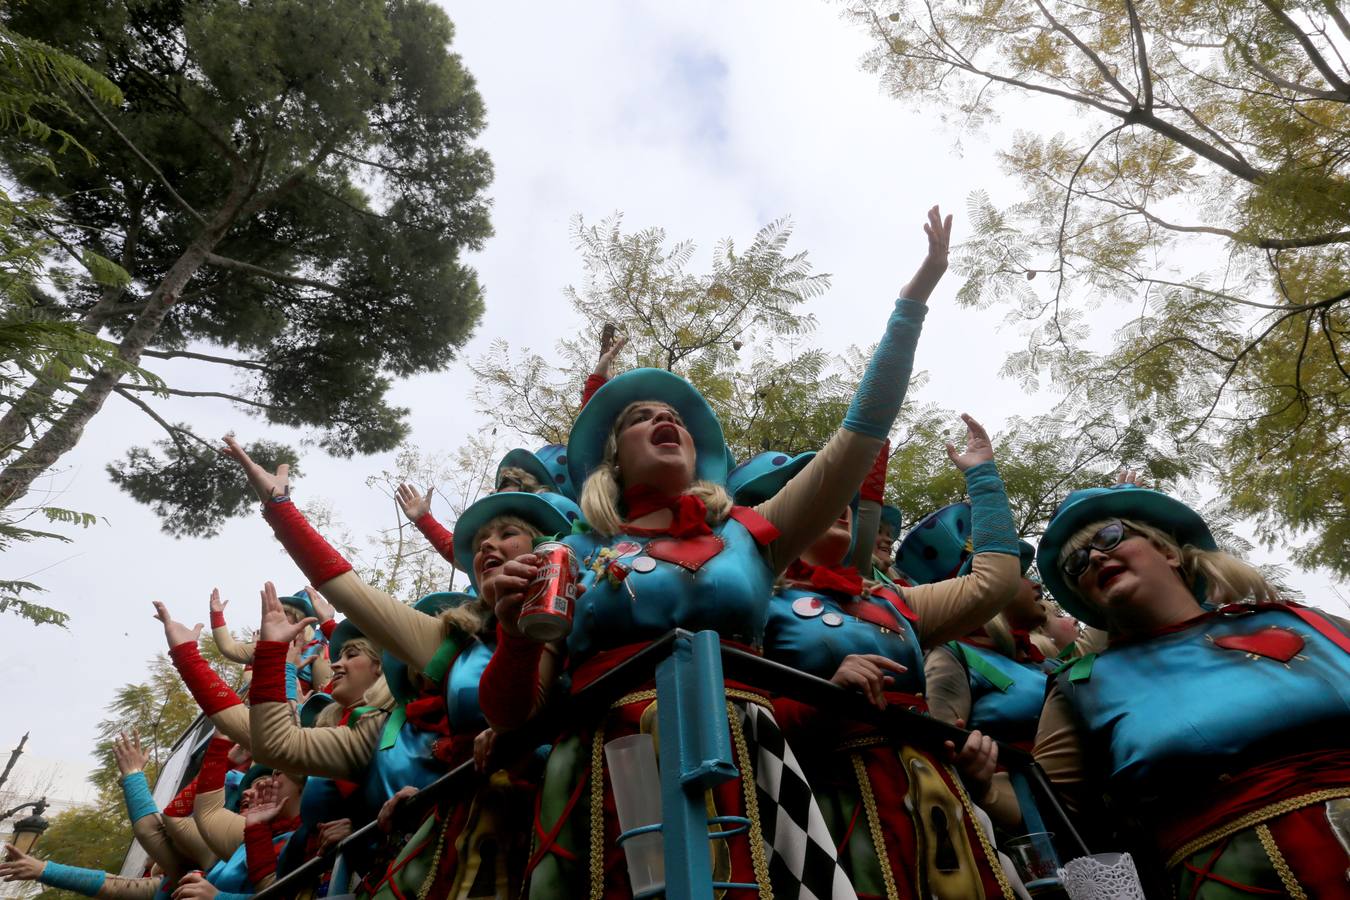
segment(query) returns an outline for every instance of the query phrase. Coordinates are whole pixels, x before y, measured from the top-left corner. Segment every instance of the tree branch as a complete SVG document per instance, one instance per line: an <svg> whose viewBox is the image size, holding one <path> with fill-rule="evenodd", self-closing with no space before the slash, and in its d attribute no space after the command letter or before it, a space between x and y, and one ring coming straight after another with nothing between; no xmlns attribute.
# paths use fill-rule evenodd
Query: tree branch
<svg viewBox="0 0 1350 900"><path fill-rule="evenodd" d="M324 282L274 271L249 263L221 256L211 253L206 256L205 261L208 265L239 271L277 281L316 288L337 295L343 295L347 293L343 288Z"/></svg>
<svg viewBox="0 0 1350 900"><path fill-rule="evenodd" d="M177 446L182 447L182 437L185 436L192 439L213 452L219 449L189 430L178 427L168 422L143 401L129 392L126 385L119 385L114 388L114 392L136 406L164 429Z"/></svg>
<svg viewBox="0 0 1350 900"><path fill-rule="evenodd" d="M1053 28L1064 36L1090 60L1104 79L1128 102L1132 105L1137 105L1139 99L1123 85L1096 52L1094 51L1070 29L1060 23L1040 0L1034 0L1037 7Z"/></svg>
<svg viewBox="0 0 1350 900"><path fill-rule="evenodd" d="M1153 109L1154 101L1152 79L1143 32L1135 5L1133 0L1125 0L1125 4L1130 21L1136 47L1137 61L1140 82L1143 95L1143 108L1149 111Z"/></svg>
<svg viewBox="0 0 1350 900"><path fill-rule="evenodd" d="M97 116L133 153L140 161L150 169L170 195L181 207L201 225L207 225L205 217L200 213L179 194L164 174L111 120L87 93L78 85L74 85L75 89Z"/></svg>
<svg viewBox="0 0 1350 900"><path fill-rule="evenodd" d="M286 413L291 412L280 407L221 392L205 391L197 391L133 384L119 384L116 388L119 392L126 391L151 392L152 393L195 398L213 398L226 400L248 406L265 410ZM73 377L68 379L71 383L82 384L89 384L92 380L83 378Z"/></svg>
<svg viewBox="0 0 1350 900"><path fill-rule="evenodd" d="M187 351L163 351L147 349L142 352L142 356L161 359L169 359L182 358L227 365L261 371L273 371L272 367L254 360L241 360L215 356Z"/></svg>
<svg viewBox="0 0 1350 900"><path fill-rule="evenodd" d="M1308 36L1288 15L1276 0L1261 0L1262 5L1275 17L1303 48L1309 60L1325 78L1328 84L1344 95L1350 96L1350 85L1339 76L1321 54Z"/></svg>

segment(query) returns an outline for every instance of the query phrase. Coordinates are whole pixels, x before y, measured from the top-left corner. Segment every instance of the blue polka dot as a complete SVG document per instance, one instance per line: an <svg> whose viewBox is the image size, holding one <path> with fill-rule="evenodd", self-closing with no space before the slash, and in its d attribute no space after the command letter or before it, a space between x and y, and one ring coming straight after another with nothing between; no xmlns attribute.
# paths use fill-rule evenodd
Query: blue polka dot
<svg viewBox="0 0 1350 900"><path fill-rule="evenodd" d="M787 460L789 458L783 455L775 456L771 461L772 466L782 466Z"/></svg>
<svg viewBox="0 0 1350 900"><path fill-rule="evenodd" d="M563 454L558 456L556 461L558 465L563 465L564 467L567 463L567 458L565 454Z"/></svg>
<svg viewBox="0 0 1350 900"><path fill-rule="evenodd" d="M956 524L956 529L958 533L964 533L965 526L965 522L961 519L957 519Z"/></svg>
<svg viewBox="0 0 1350 900"><path fill-rule="evenodd" d="M934 560L938 557L938 552L936 548L932 546L926 546L923 550L923 558L930 560Z"/></svg>
<svg viewBox="0 0 1350 900"><path fill-rule="evenodd" d="M564 484L566 480L566 476L561 473L554 476L555 483L560 485Z"/></svg>
<svg viewBox="0 0 1350 900"><path fill-rule="evenodd" d="M576 513L569 511L565 514L569 522L574 521L577 519Z"/></svg>

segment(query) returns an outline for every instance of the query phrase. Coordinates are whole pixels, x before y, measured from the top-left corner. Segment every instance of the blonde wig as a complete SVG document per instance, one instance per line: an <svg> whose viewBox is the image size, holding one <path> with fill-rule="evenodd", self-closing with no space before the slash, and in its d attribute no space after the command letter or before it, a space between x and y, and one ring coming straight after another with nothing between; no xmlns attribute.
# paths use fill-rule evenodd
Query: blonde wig
<svg viewBox="0 0 1350 900"><path fill-rule="evenodd" d="M491 611L480 596L463 604L443 610L438 614L447 637L459 633L471 636L478 634L484 630ZM511 525L518 528L527 534L533 542L544 536L539 528L517 516L503 515L492 518L475 533L472 544L475 554L486 532L494 527Z"/></svg>
<svg viewBox="0 0 1350 900"><path fill-rule="evenodd" d="M508 480L514 480L519 486L518 491L532 493L545 493L550 491L550 487L539 482L535 476L526 470L518 467L508 466L500 469L496 477L495 492L503 491L502 484Z"/></svg>
<svg viewBox="0 0 1350 900"><path fill-rule="evenodd" d="M596 532L606 537L612 537L622 531L625 519L620 510L622 488L616 463L619 432L630 411L637 406L648 405L650 401L638 401L627 406L615 420L605 445L603 462L587 478L583 487L580 505L586 522ZM732 498L723 486L709 481L695 480L684 492L703 501L707 510L706 521L711 526L719 525L728 518L733 504Z"/></svg>
<svg viewBox="0 0 1350 900"><path fill-rule="evenodd" d="M1253 566L1224 551L1201 549L1189 544L1179 545L1173 536L1153 525L1129 519L1119 519L1126 528L1145 537L1160 551L1173 554L1181 560L1180 575L1186 585L1194 592L1202 578L1206 588L1205 600L1216 605L1244 602L1281 602L1282 598L1276 588ZM1113 519L1105 519L1083 527L1066 541L1057 562L1061 564L1074 551L1088 546L1093 536ZM1077 590L1071 582L1068 587Z"/></svg>
<svg viewBox="0 0 1350 900"><path fill-rule="evenodd" d="M357 705L372 707L386 710L392 707L394 703L393 697L387 686L384 676L381 674L363 696ZM321 710L315 720L314 727L336 727L345 710L337 703L333 703Z"/></svg>

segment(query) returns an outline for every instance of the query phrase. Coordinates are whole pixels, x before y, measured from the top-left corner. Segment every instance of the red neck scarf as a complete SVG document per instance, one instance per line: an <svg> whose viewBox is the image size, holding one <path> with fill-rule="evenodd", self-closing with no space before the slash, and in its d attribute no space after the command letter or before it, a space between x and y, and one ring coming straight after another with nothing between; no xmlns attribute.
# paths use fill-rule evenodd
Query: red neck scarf
<svg viewBox="0 0 1350 900"><path fill-rule="evenodd" d="M1044 654L1031 639L1030 631L1026 629L1010 629L1016 653L1021 655L1025 659L1035 663L1042 663L1045 659Z"/></svg>
<svg viewBox="0 0 1350 900"><path fill-rule="evenodd" d="M299 828L301 824L301 819L298 815L294 817L286 818L277 817L268 824L272 835L275 837L285 833L293 832Z"/></svg>
<svg viewBox="0 0 1350 900"><path fill-rule="evenodd" d="M862 578L855 567L838 565L834 566L814 566L797 559L789 566L784 575L790 581L807 585L814 589L836 593L851 597L861 595L863 588Z"/></svg>
<svg viewBox="0 0 1350 900"><path fill-rule="evenodd" d="M711 534L712 530L706 522L707 510L703 500L687 493L671 497L660 492L648 485L642 484L625 489L623 499L629 521L639 519L651 513L664 509L669 510L673 515L672 523L662 530L679 539Z"/></svg>

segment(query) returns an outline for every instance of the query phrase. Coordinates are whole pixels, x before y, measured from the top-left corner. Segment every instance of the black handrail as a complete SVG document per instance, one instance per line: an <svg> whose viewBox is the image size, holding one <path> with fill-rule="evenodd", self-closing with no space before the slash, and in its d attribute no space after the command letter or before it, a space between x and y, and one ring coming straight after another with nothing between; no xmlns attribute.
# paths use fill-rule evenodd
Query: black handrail
<svg viewBox="0 0 1350 900"><path fill-rule="evenodd" d="M898 705L879 709L857 692L746 651L723 645L721 652L724 676L778 696L789 697L851 720L864 722L931 752L942 753L946 741L962 747L969 732ZM677 628L661 637L566 698L558 698L525 728L499 736L494 746L492 768L521 759L541 745L553 741L568 722L595 721L615 700L653 678L657 665L672 653L677 638L693 634ZM395 816L395 827L404 832L414 830L431 807L457 793L463 795L484 779L470 761L458 766L401 803ZM276 900L294 896L330 867L337 853L367 845L381 833L373 821L349 835L339 845L310 860L255 895L255 900ZM1060 805L1044 773L1030 754L1017 748L999 744L999 758L1008 768L1027 768L1041 799L1063 830L1062 837L1083 855L1090 852Z"/></svg>

